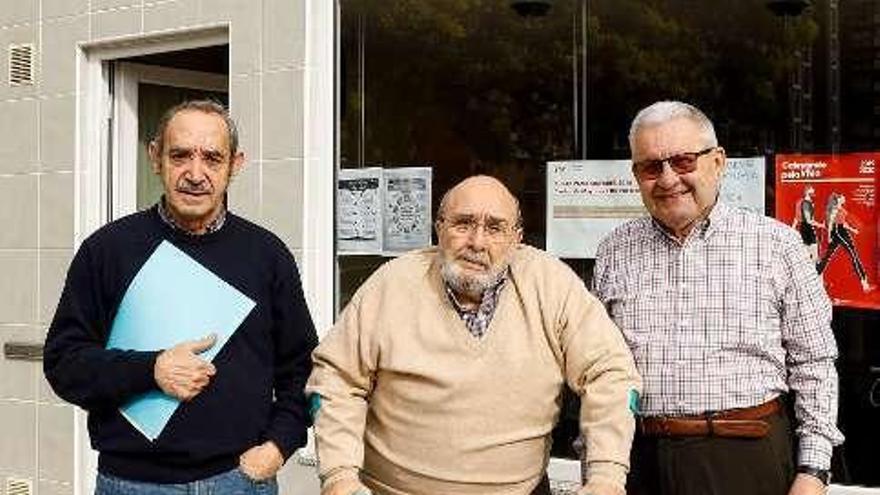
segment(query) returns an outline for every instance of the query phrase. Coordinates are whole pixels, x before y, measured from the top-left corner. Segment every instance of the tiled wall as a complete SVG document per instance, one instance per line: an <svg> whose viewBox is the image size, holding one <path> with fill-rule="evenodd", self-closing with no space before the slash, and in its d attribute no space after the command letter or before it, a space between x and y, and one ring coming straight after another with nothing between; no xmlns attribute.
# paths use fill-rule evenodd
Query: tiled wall
<svg viewBox="0 0 880 495"><path fill-rule="evenodd" d="M299 258L302 251L302 213L304 150L304 82L309 73L305 63L306 0L0 0L0 148L0 344L11 341L43 341L73 250L76 43L228 21L230 25L230 98L233 115L239 122L248 165L232 186L230 199L233 210L263 224L281 236ZM40 363L0 359L0 493L8 476L32 479L35 492L42 495L74 493L73 408L52 395L42 376ZM6 79L9 43L34 43L36 50L36 84L12 88ZM291 466L282 476L284 494L315 493L313 469Z"/></svg>

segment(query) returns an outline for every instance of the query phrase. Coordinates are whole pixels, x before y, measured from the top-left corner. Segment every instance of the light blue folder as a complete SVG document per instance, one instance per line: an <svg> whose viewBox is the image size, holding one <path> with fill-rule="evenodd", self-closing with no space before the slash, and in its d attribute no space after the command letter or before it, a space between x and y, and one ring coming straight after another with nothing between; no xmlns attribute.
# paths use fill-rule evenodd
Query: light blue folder
<svg viewBox="0 0 880 495"><path fill-rule="evenodd" d="M254 307L255 302L167 241L163 241L136 274L122 300L112 326L106 348L146 351L164 350L184 341L202 338L212 333L218 335L214 346L200 355L207 360L212 360ZM154 390L138 396L123 405L120 410L124 417L151 442L158 437L180 404L179 400Z"/></svg>

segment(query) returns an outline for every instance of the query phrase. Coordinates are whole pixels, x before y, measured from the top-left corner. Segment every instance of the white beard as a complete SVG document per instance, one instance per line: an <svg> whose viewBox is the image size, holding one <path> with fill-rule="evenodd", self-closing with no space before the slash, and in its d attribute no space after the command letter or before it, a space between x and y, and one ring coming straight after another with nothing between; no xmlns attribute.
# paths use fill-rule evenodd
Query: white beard
<svg viewBox="0 0 880 495"><path fill-rule="evenodd" d="M456 264L456 260L448 257L441 253L441 275L446 284L457 294L463 294L475 299L480 299L486 291L494 287L503 277L509 265L509 260L504 259L495 266L491 266L485 273L476 275L468 275ZM488 258L473 254L464 256L469 259L488 264Z"/></svg>

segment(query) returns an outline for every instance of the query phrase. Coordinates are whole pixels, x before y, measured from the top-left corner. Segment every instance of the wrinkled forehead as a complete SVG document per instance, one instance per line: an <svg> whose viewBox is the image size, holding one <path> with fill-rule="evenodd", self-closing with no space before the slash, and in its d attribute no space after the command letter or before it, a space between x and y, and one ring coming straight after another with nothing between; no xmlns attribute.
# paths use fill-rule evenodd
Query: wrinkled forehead
<svg viewBox="0 0 880 495"><path fill-rule="evenodd" d="M176 114L169 122L165 131L166 148L174 147L188 149L218 150L225 151L229 146L229 134L225 122L221 116L195 110L185 110Z"/></svg>
<svg viewBox="0 0 880 495"><path fill-rule="evenodd" d="M516 218L517 208L515 200L509 192L502 187L491 184L468 184L450 191L443 214L449 218L466 216L477 219L491 219L505 221L511 223L515 222Z"/></svg>

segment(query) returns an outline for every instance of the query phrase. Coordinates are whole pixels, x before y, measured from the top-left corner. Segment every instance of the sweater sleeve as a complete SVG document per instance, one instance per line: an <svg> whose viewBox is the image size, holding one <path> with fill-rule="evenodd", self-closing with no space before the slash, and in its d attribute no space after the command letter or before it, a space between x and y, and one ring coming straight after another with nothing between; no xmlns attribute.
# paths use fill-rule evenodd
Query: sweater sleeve
<svg viewBox="0 0 880 495"><path fill-rule="evenodd" d="M154 369L157 352L128 351L105 348L109 330L108 311L99 286L100 273L88 244L83 244L71 263L64 288L45 343L43 364L45 376L55 392L62 398L87 410L116 407L132 396L156 388Z"/></svg>
<svg viewBox="0 0 880 495"><path fill-rule="evenodd" d="M560 342L565 358L566 383L581 397L580 427L585 440L587 476L588 482L600 479L623 488L629 464L629 455L635 427L633 410L641 387L641 380L636 370L633 358L619 330L609 318L601 303L587 291L582 282L572 274L560 317Z"/></svg>
<svg viewBox="0 0 880 495"><path fill-rule="evenodd" d="M317 338L314 326L304 295L296 263L286 250L273 292L273 334L275 354L274 385L274 399L271 418L265 437L277 445L285 459L289 458L296 449L307 443L307 428L311 424L304 387L312 368L310 355L317 344Z"/></svg>
<svg viewBox="0 0 880 495"><path fill-rule="evenodd" d="M364 437L368 400L372 387L375 369L376 353L371 351L369 328L369 318L360 314L361 302L359 295L355 297L342 313L336 325L322 341L315 351L313 357L315 368L309 380L307 391L314 396L312 400L318 405L315 411L315 430L320 479L326 484L343 477L355 477L362 466L364 453Z"/></svg>

